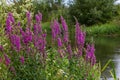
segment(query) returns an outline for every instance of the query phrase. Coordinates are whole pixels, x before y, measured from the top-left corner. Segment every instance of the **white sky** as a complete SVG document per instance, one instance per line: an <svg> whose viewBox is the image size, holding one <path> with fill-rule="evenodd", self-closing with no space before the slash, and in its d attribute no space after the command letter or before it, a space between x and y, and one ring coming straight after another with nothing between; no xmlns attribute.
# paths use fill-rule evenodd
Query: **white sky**
<svg viewBox="0 0 120 80"><path fill-rule="evenodd" d="M120 0L119 0L114 3L117 4L119 3L120 5Z"/></svg>

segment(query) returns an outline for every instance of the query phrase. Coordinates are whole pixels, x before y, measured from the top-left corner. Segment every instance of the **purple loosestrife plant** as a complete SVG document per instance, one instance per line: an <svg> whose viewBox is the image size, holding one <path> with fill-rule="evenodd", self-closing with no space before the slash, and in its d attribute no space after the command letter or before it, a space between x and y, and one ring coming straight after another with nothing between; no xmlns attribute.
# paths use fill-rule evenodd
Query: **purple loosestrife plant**
<svg viewBox="0 0 120 80"><path fill-rule="evenodd" d="M68 58L69 59L73 58L72 57L73 52L71 47L70 42L67 46Z"/></svg>
<svg viewBox="0 0 120 80"><path fill-rule="evenodd" d="M6 34L9 34L11 32L12 28L11 23L9 19L10 18L7 18L6 23Z"/></svg>
<svg viewBox="0 0 120 80"><path fill-rule="evenodd" d="M69 41L69 36L68 31L68 27L64 18L61 16L61 20L63 32L64 36L63 34L63 40L65 43Z"/></svg>
<svg viewBox="0 0 120 80"><path fill-rule="evenodd" d="M21 47L21 43L20 38L18 35L12 34L10 37L10 39L13 49L19 52Z"/></svg>
<svg viewBox="0 0 120 80"><path fill-rule="evenodd" d="M78 50L78 55L80 55L81 56L83 51L81 50L84 48L85 38L85 32L82 31L80 26L79 25L78 21L76 21L75 36L76 42L76 43Z"/></svg>
<svg viewBox="0 0 120 80"><path fill-rule="evenodd" d="M62 42L61 38L58 38L57 42L58 40L58 47L62 47Z"/></svg>
<svg viewBox="0 0 120 80"><path fill-rule="evenodd" d="M8 13L8 15L6 21L6 34L10 34L12 30L12 25L13 25L15 21L14 22L14 18L12 14L13 13Z"/></svg>
<svg viewBox="0 0 120 80"><path fill-rule="evenodd" d="M61 35L61 30L60 25L57 20L54 20L54 22L51 26L52 30L52 38L54 41L58 39L57 38Z"/></svg>
<svg viewBox="0 0 120 80"><path fill-rule="evenodd" d="M24 32L21 28L22 39L23 43L27 45L31 42L32 42L32 33L29 28L26 28L26 30Z"/></svg>
<svg viewBox="0 0 120 80"><path fill-rule="evenodd" d="M11 61L8 57L7 54L4 54L5 61L5 65L8 66L10 65Z"/></svg>
<svg viewBox="0 0 120 80"><path fill-rule="evenodd" d="M90 44L92 45L88 44L87 46L86 53L86 61L89 62L90 61L92 66L93 65L96 63L96 58L94 53L95 51L94 44Z"/></svg>
<svg viewBox="0 0 120 80"><path fill-rule="evenodd" d="M8 17L12 24L15 22L14 18L12 14L13 13L8 13Z"/></svg>
<svg viewBox="0 0 120 80"><path fill-rule="evenodd" d="M37 22L34 26L34 35L38 36L38 35L42 34L42 28L40 24L38 23Z"/></svg>
<svg viewBox="0 0 120 80"><path fill-rule="evenodd" d="M39 13L35 15L36 21L38 23L40 23L42 19L42 15L39 11Z"/></svg>

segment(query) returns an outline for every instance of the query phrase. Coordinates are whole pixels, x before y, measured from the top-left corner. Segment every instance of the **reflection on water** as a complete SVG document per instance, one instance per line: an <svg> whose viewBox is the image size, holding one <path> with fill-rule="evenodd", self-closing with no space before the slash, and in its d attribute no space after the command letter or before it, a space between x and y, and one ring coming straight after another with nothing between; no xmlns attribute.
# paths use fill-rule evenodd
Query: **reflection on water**
<svg viewBox="0 0 120 80"><path fill-rule="evenodd" d="M118 37L116 38L112 37L114 38L106 37L100 37L98 38L94 38L95 42L95 44L96 52L95 52L97 59L97 61L100 61L102 66L103 67L108 60L111 59L115 66L116 74L119 79L120 77L120 38ZM110 66L112 65L109 65L106 70L102 73L102 77L107 76L105 77L110 78L111 76L109 71L110 71L112 67Z"/></svg>

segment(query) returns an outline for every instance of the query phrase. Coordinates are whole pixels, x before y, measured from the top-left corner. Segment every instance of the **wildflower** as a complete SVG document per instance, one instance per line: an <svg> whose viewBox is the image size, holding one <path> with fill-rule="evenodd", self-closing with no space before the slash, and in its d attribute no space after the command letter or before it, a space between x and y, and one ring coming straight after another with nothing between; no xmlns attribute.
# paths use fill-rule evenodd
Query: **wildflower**
<svg viewBox="0 0 120 80"><path fill-rule="evenodd" d="M38 22L39 24L42 19L42 15L39 11L39 13L35 15L36 20L37 24Z"/></svg>
<svg viewBox="0 0 120 80"><path fill-rule="evenodd" d="M72 52L73 54L71 47L71 45L69 43L67 46L67 51L69 55L68 56L69 60L72 56Z"/></svg>
<svg viewBox="0 0 120 80"><path fill-rule="evenodd" d="M54 22L51 26L52 32L52 36L53 40L56 40L57 37L60 36L61 32L60 26L58 22L55 20L54 21Z"/></svg>
<svg viewBox="0 0 120 80"><path fill-rule="evenodd" d="M17 35L11 35L10 38L11 44L12 42L12 46L16 51L20 51L21 46L20 37Z"/></svg>
<svg viewBox="0 0 120 80"><path fill-rule="evenodd" d="M85 40L85 32L82 31L79 25L78 21L76 22L75 35L76 43L78 48L78 52L81 57L82 54L82 50L84 46Z"/></svg>
<svg viewBox="0 0 120 80"><path fill-rule="evenodd" d="M26 31L21 30L22 38L23 43L27 45L28 45L28 43L32 41L32 33L28 27L26 30Z"/></svg>
<svg viewBox="0 0 120 80"><path fill-rule="evenodd" d="M11 32L12 28L9 18L7 18L6 23L6 29L5 27L6 31L6 34L9 34Z"/></svg>
<svg viewBox="0 0 120 80"><path fill-rule="evenodd" d="M40 24L36 23L34 26L34 34L37 35L41 34L42 33L42 29Z"/></svg>
<svg viewBox="0 0 120 80"><path fill-rule="evenodd" d="M24 57L25 56L22 56L20 57L20 61L23 65L25 60Z"/></svg>
<svg viewBox="0 0 120 80"><path fill-rule="evenodd" d="M63 17L61 15L61 20L62 26L64 31L68 32L68 27Z"/></svg>
<svg viewBox="0 0 120 80"><path fill-rule="evenodd" d="M14 23L15 21L13 16L12 13L8 13L8 17L11 22Z"/></svg>
<svg viewBox="0 0 120 80"><path fill-rule="evenodd" d="M34 45L39 51L40 49L40 52L44 53L45 52L46 40L46 33L41 34L40 36L36 35L32 36L34 37Z"/></svg>
<svg viewBox="0 0 120 80"><path fill-rule="evenodd" d="M6 66L9 66L11 61L8 57L7 54L4 54L5 62Z"/></svg>
<svg viewBox="0 0 120 80"><path fill-rule="evenodd" d="M86 61L90 61L93 66L96 62L96 58L94 53L95 51L94 44L90 45L88 43L86 51Z"/></svg>
<svg viewBox="0 0 120 80"><path fill-rule="evenodd" d="M59 23L55 20L54 21L54 28L56 35L60 35L61 33L61 31Z"/></svg>
<svg viewBox="0 0 120 80"><path fill-rule="evenodd" d="M61 38L58 38L58 47L62 47L62 43Z"/></svg>
<svg viewBox="0 0 120 80"><path fill-rule="evenodd" d="M21 24L22 23L18 22L17 26L20 26Z"/></svg>
<svg viewBox="0 0 120 80"><path fill-rule="evenodd" d="M64 42L68 42L69 40L68 27L66 23L66 22L62 16L61 15L61 20L63 32L63 37L64 35L63 40Z"/></svg>

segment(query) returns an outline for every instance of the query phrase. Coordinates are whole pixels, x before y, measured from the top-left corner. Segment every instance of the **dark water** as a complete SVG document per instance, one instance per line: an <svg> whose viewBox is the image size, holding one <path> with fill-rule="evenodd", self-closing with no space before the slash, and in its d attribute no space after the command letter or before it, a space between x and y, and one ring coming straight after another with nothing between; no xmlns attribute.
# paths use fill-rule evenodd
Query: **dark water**
<svg viewBox="0 0 120 80"><path fill-rule="evenodd" d="M113 64L114 64L115 69L117 77L120 78L120 37L97 37L99 38L94 38L96 51L95 54L97 58L97 61L100 61L102 66L103 67L108 60L111 59ZM108 72L112 69L111 65L112 67L112 64L109 64L109 65L103 73L102 72L102 77L105 76L108 78L111 78L110 72Z"/></svg>

